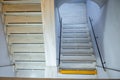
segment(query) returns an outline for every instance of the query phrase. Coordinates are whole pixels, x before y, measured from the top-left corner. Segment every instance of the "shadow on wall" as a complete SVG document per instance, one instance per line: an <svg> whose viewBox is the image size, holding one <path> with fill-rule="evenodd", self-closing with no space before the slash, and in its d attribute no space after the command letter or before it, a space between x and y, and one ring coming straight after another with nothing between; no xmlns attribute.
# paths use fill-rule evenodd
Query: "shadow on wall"
<svg viewBox="0 0 120 80"><path fill-rule="evenodd" d="M88 0L87 3L87 7L88 17L91 17L93 21L92 20L93 24L93 27L95 32L95 36L96 35L99 48L104 59L104 48L103 45L104 47L103 43L104 33L105 27L105 23L106 19L105 21L106 17L107 7L107 1L105 5L101 7L91 0Z"/></svg>

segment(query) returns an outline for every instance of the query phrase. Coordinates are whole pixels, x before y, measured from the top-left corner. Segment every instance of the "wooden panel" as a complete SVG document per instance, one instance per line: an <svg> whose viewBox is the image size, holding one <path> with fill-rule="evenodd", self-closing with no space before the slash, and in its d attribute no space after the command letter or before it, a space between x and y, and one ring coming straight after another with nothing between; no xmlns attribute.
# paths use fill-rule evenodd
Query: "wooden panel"
<svg viewBox="0 0 120 80"><path fill-rule="evenodd" d="M1 0L6 4L16 4L19 3L17 4L23 3L21 4L26 3L40 3L42 1L40 0Z"/></svg>
<svg viewBox="0 0 120 80"><path fill-rule="evenodd" d="M33 15L38 15L38 16L42 15L42 12L15 12L13 13L4 13L5 16L10 15L16 16L19 15L23 15L25 16L30 15L28 16Z"/></svg>
<svg viewBox="0 0 120 80"><path fill-rule="evenodd" d="M37 27L37 25L31 26L33 25L23 26L25 25L21 25L19 26L7 26L7 34L14 33L43 33L43 27L38 25Z"/></svg>
<svg viewBox="0 0 120 80"><path fill-rule="evenodd" d="M58 71L62 74L68 74L81 75L96 75L97 74L97 70L74 70L64 69L66 70L62 69L64 70L60 70Z"/></svg>
<svg viewBox="0 0 120 80"><path fill-rule="evenodd" d="M15 52L44 52L44 44L13 44L12 46L11 44L11 49L12 53Z"/></svg>
<svg viewBox="0 0 120 80"><path fill-rule="evenodd" d="M42 20L41 16L36 15L32 16L28 15L29 16L25 16L21 15L23 16L20 15L18 16L5 16L5 22L6 24L11 23L38 23L42 22Z"/></svg>
<svg viewBox="0 0 120 80"><path fill-rule="evenodd" d="M39 4L5 4L3 7L3 12L38 12L39 11L40 13L41 9L41 5Z"/></svg>
<svg viewBox="0 0 120 80"><path fill-rule="evenodd" d="M32 62L14 62L17 64L15 65L16 69L45 69L45 62L34 62L30 61Z"/></svg>
<svg viewBox="0 0 120 80"><path fill-rule="evenodd" d="M13 34L8 37L9 39L8 40L10 44L13 43L44 43L43 34Z"/></svg>

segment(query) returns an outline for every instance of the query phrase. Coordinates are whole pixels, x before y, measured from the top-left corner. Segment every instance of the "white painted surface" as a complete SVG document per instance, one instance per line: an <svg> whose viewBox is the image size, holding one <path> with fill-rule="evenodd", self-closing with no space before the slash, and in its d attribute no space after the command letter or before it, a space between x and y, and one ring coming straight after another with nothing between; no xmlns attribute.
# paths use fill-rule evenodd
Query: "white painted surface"
<svg viewBox="0 0 120 80"><path fill-rule="evenodd" d="M9 65L11 64L8 53L7 49L7 45L4 33L2 22L1 17L1 13L0 16L0 66ZM2 76L7 77L14 77L14 71L12 66L7 66L9 67L0 67L0 77L4 77Z"/></svg>
<svg viewBox="0 0 120 80"><path fill-rule="evenodd" d="M120 53L119 55L120 51L120 8L119 10L120 6L120 0L109 0L108 4L108 8L107 13L105 26L104 37L104 48L105 54L106 66L110 68L119 69L120 71L120 63L119 58L120 60ZM109 70L108 71L110 78L120 78L120 72L117 72Z"/></svg>
<svg viewBox="0 0 120 80"><path fill-rule="evenodd" d="M119 60L120 54L119 55L120 49L120 36L119 38L120 30L120 12L119 7L120 7L119 3L120 5L120 0L109 0L107 5L105 5L101 8L94 3L89 0L88 3L88 14L93 20L93 24L96 36L98 37L97 40L97 41L99 45L100 50L104 59L106 62L106 67L112 68L115 69L119 69L120 71L120 64ZM100 70L98 77L101 78L120 78L120 73L115 71L109 70L108 69L106 74L105 72L101 70L103 69L98 68L99 72ZM100 65L100 63L97 64Z"/></svg>

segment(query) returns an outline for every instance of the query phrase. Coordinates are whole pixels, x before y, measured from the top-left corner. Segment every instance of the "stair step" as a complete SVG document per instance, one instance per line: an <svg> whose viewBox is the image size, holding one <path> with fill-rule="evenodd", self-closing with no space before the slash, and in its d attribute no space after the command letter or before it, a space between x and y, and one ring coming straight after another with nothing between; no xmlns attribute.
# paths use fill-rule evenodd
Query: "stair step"
<svg viewBox="0 0 120 80"><path fill-rule="evenodd" d="M4 24L7 26L43 26L43 24L42 23L30 24L26 24L28 23L24 24Z"/></svg>
<svg viewBox="0 0 120 80"><path fill-rule="evenodd" d="M96 75L97 74L97 70L75 70L65 69L61 69L58 71L62 74L72 74L76 75L74 74L85 75Z"/></svg>
<svg viewBox="0 0 120 80"><path fill-rule="evenodd" d="M43 13L39 12L14 12L12 13L4 13L5 17L7 15L12 15L14 16L17 15L15 16L20 15L27 15L25 16L30 15L41 15Z"/></svg>
<svg viewBox="0 0 120 80"><path fill-rule="evenodd" d="M11 49L11 51L12 53L17 52L44 52L44 44L12 44Z"/></svg>
<svg viewBox="0 0 120 80"><path fill-rule="evenodd" d="M81 30L90 30L86 27L82 27L78 28L65 28L61 29L64 31L65 30L74 30L72 31Z"/></svg>
<svg viewBox="0 0 120 80"><path fill-rule="evenodd" d="M64 43L61 45L63 49L77 49L88 48L88 49L92 47L92 43L91 42L89 43Z"/></svg>
<svg viewBox="0 0 120 80"><path fill-rule="evenodd" d="M43 36L43 34L11 34L7 37L9 38L8 42L9 40L9 44L16 43L44 43Z"/></svg>
<svg viewBox="0 0 120 80"><path fill-rule="evenodd" d="M90 37L86 38L62 38L61 42L62 40L62 43L87 43L91 41L90 38Z"/></svg>
<svg viewBox="0 0 120 80"><path fill-rule="evenodd" d="M87 24L78 24L70 25L69 24L61 26L64 28L62 29L83 29L81 28L85 29L89 27L88 26Z"/></svg>
<svg viewBox="0 0 120 80"><path fill-rule="evenodd" d="M93 54L93 49L92 48L90 49L61 49L61 53L64 54Z"/></svg>
<svg viewBox="0 0 120 80"><path fill-rule="evenodd" d="M62 35L63 39L64 37L67 38L76 38L74 37L78 38L81 37L85 37L85 38L90 36L89 33L63 33Z"/></svg>
<svg viewBox="0 0 120 80"><path fill-rule="evenodd" d="M87 61L91 61L95 62L95 60L96 60L94 55L88 56L63 56L62 53L60 57L61 57L61 61L80 61L78 62Z"/></svg>
<svg viewBox="0 0 120 80"><path fill-rule="evenodd" d="M90 70L96 69L96 62L67 62L63 61L65 62L61 61L60 65L60 69L82 69L85 70L83 69L87 70L85 69Z"/></svg>
<svg viewBox="0 0 120 80"><path fill-rule="evenodd" d="M65 29L64 28L63 33L89 33L89 30L76 30L78 29L74 30L69 30Z"/></svg>
<svg viewBox="0 0 120 80"><path fill-rule="evenodd" d="M2 3L7 4L22 4L20 3L24 4L28 4L29 2L29 4L34 3L32 4L36 3L39 4L37 3L41 3L41 0L33 0L35 1L31 0L25 0L27 1L23 0L5 0L7 1L2 1Z"/></svg>
<svg viewBox="0 0 120 80"><path fill-rule="evenodd" d="M64 16L63 20L62 18L62 23L65 24L83 24L87 23L87 16L86 18L85 14L78 16Z"/></svg>
<svg viewBox="0 0 120 80"><path fill-rule="evenodd" d="M43 53L14 53L14 60L17 61L45 61L45 54Z"/></svg>
<svg viewBox="0 0 120 80"><path fill-rule="evenodd" d="M29 26L18 25L20 26L8 26L6 27L7 33L8 35L12 34L16 34L14 33L19 34L21 33L22 34L42 34L43 33L43 29L42 26L36 25L38 26L27 25Z"/></svg>
<svg viewBox="0 0 120 80"><path fill-rule="evenodd" d="M21 70L30 69L28 70L37 69L45 69L45 62L32 62L32 60L29 62L22 62L24 61L20 62L15 62L15 66L16 70Z"/></svg>
<svg viewBox="0 0 120 80"><path fill-rule="evenodd" d="M16 70L16 77L21 77L26 78L30 77L28 78L45 78L45 70Z"/></svg>

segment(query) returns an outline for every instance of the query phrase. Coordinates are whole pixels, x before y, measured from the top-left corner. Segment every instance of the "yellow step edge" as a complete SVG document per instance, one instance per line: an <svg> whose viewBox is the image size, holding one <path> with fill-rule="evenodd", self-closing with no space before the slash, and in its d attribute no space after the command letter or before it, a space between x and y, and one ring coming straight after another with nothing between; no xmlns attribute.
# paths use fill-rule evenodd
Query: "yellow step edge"
<svg viewBox="0 0 120 80"><path fill-rule="evenodd" d="M61 69L58 71L62 74L75 74L88 75L96 75L97 74L97 70L71 70Z"/></svg>

